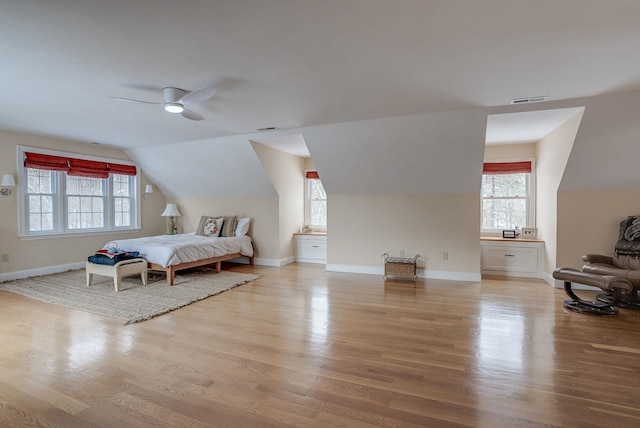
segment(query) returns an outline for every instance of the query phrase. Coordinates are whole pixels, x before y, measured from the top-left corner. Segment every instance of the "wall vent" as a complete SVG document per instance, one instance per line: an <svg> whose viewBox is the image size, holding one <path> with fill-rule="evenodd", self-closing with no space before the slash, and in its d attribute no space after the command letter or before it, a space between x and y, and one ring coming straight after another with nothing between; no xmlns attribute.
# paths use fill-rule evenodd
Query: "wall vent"
<svg viewBox="0 0 640 428"><path fill-rule="evenodd" d="M511 104L519 104L530 103L546 101L549 97L550 96L537 96L535 97L517 98L511 100Z"/></svg>

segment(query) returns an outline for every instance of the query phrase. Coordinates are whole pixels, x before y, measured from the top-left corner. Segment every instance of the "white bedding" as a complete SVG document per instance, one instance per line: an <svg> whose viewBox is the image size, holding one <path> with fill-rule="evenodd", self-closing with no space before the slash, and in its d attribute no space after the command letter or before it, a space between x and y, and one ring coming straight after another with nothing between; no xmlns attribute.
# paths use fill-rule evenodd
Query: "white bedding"
<svg viewBox="0 0 640 428"><path fill-rule="evenodd" d="M118 249L126 251L137 251L149 262L157 264L163 267L210 258L223 256L228 254L239 253L245 256L253 256L253 248L250 237L246 235L233 237L207 237L189 233L187 234L164 235L112 241L102 247L105 249L116 244Z"/></svg>

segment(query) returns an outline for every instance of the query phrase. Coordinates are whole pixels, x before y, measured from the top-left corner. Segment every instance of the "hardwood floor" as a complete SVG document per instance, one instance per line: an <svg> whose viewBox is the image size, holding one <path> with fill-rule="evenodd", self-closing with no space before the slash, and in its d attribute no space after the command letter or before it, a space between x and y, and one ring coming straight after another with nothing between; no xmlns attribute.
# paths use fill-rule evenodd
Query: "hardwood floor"
<svg viewBox="0 0 640 428"><path fill-rule="evenodd" d="M384 280L378 276L324 272L324 266L295 264L277 268L226 265L226 269L263 274L261 279L146 322L125 326L118 320L37 302L14 294L0 292L0 426L115 427L271 427L292 426L337 427L640 427L640 312L622 310L618 317L598 317L563 311L564 292L537 280L485 279L480 283L427 280Z"/></svg>

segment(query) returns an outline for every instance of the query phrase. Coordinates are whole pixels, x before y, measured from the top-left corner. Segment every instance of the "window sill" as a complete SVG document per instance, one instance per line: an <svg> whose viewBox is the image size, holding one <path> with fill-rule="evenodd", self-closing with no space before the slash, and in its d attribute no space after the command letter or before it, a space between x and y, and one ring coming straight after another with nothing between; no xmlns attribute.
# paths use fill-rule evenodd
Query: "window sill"
<svg viewBox="0 0 640 428"><path fill-rule="evenodd" d="M504 238L500 236L481 236L480 239L482 241L488 241L515 242L524 242L541 243L545 243L543 242L545 241L536 239L516 238Z"/></svg>
<svg viewBox="0 0 640 428"><path fill-rule="evenodd" d="M142 231L139 227L134 229L126 229L103 231L68 233L53 234L31 235L19 235L20 240L32 240L55 239L65 238L82 237L94 236L103 235L111 235L125 233L134 233Z"/></svg>

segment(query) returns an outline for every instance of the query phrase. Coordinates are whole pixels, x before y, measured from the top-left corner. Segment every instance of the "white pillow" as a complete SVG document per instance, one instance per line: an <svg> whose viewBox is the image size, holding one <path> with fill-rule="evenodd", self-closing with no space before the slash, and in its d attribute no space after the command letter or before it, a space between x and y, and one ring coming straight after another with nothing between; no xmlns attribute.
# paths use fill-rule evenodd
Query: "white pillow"
<svg viewBox="0 0 640 428"><path fill-rule="evenodd" d="M223 222L223 218L207 218L204 224L203 232L203 236L212 237L218 237L220 233L222 226Z"/></svg>
<svg viewBox="0 0 640 428"><path fill-rule="evenodd" d="M250 218L239 218L238 221L235 233L235 236L242 236L247 234L249 229L250 223Z"/></svg>

